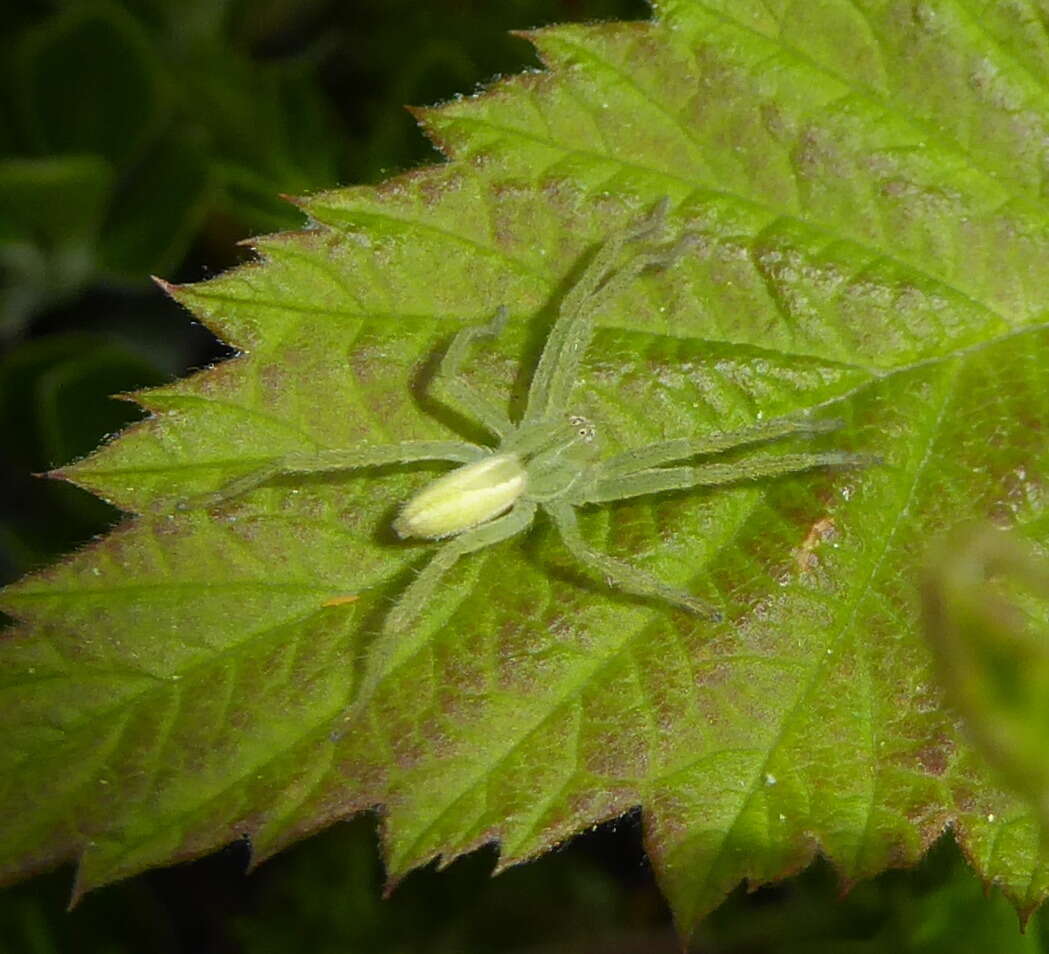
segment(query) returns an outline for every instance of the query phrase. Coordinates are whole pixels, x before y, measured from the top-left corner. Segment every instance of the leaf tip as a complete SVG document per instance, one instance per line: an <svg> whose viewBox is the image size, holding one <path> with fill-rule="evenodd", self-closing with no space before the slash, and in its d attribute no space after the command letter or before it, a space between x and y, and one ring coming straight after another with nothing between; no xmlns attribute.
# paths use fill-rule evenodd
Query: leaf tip
<svg viewBox="0 0 1049 954"><path fill-rule="evenodd" d="M156 275L150 275L151 280L165 293L177 301L177 294L181 289L182 286L172 283Z"/></svg>
<svg viewBox="0 0 1049 954"><path fill-rule="evenodd" d="M285 201L297 208L304 209L308 206L309 202L308 197L289 194L281 192L277 194L281 200Z"/></svg>
<svg viewBox="0 0 1049 954"><path fill-rule="evenodd" d="M72 912L82 899L92 888L85 873L84 850L76 860L76 870L71 888L69 900L66 907L66 913Z"/></svg>
<svg viewBox="0 0 1049 954"><path fill-rule="evenodd" d="M508 31L509 35L521 39L534 45L533 37L540 32L540 28L528 28L526 29L513 29Z"/></svg>
<svg viewBox="0 0 1049 954"><path fill-rule="evenodd" d="M556 30L554 26L536 27L509 31L511 35L523 40L529 44L543 66L549 69L551 65L544 52L544 40L547 35Z"/></svg>
<svg viewBox="0 0 1049 954"><path fill-rule="evenodd" d="M404 107L415 120L424 135L438 152L449 159L454 158L453 142L446 132L447 123L442 123L442 106L415 106L408 105Z"/></svg>
<svg viewBox="0 0 1049 954"><path fill-rule="evenodd" d="M429 106L404 105L403 107L416 121L422 127L427 128L430 124L431 118L436 112L435 107Z"/></svg>
<svg viewBox="0 0 1049 954"><path fill-rule="evenodd" d="M144 408L149 409L146 403L146 397L152 389L148 388L134 390L115 392L107 396L113 400L129 403Z"/></svg>
<svg viewBox="0 0 1049 954"><path fill-rule="evenodd" d="M67 464L47 471L31 472L30 476L44 480L58 480L72 483L74 482L70 476L68 469L71 465Z"/></svg>

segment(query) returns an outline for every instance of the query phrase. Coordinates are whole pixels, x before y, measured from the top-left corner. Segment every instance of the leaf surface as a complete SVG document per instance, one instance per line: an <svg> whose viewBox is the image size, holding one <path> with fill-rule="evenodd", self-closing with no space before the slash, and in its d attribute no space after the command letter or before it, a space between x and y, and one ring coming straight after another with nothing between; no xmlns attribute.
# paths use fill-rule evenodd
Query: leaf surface
<svg viewBox="0 0 1049 954"><path fill-rule="evenodd" d="M302 200L311 228L257 240L260 262L173 294L242 353L223 365L137 397L152 416L64 474L139 516L94 546L6 591L3 607L22 622L4 641L0 680L7 740L0 785L4 867L10 877L76 855L81 889L249 836L257 860L342 816L380 805L389 877L498 839L502 866L534 856L583 828L641 805L652 864L686 932L739 881L781 878L824 851L848 882L915 859L950 825L978 870L1028 911L1044 897L1049 871L1028 809L996 786L942 704L921 633L917 584L928 542L959 522L983 517L1049 544L1042 504L1045 443L1049 222L1043 203L1049 44L1034 5L963 3L723 3L676 0L659 5L655 22L559 27L532 35L549 71L504 80L482 95L418 113L451 162L369 188L344 189ZM439 408L426 389L451 334L508 304L511 326L465 372L479 391L517 413L560 297L604 237L634 222L664 194L672 200L671 228L695 233L695 253L669 270L647 274L603 312L570 408L596 421L608 452L668 437L736 428L770 416L815 410L847 421L846 430L795 446L880 453L883 466L647 497L587 510L581 524L592 543L721 605L726 621L715 625L613 592L571 561L548 526L462 561L424 613L411 651L360 712L345 716L384 612L430 550L397 542L388 527L397 503L440 471L430 465L275 481L211 511L172 514L171 506L290 452L483 433Z"/></svg>

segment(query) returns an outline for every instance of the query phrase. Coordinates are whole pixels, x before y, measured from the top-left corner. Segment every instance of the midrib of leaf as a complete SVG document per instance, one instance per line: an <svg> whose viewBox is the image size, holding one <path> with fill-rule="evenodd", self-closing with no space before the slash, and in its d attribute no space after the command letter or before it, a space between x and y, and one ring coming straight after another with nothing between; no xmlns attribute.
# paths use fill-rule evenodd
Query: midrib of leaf
<svg viewBox="0 0 1049 954"><path fill-rule="evenodd" d="M1014 339L1029 335L1036 335L1049 329L1049 320L1039 323L1008 329L1004 333L981 340L975 343L915 361L895 365L890 368L885 368L857 363L851 364L833 359L819 361L823 366L859 372L869 375L869 380L861 381L810 407L810 410L827 410L849 401L874 386L885 384L919 370L930 369L972 356ZM780 349L769 349L747 344L746 348L788 359L811 360L814 356L807 352L793 352ZM699 338L693 335L674 335L681 340L732 346L734 342L723 339ZM617 328L632 335L642 335L646 333L625 325L602 325L606 328ZM626 412L642 414L625 402L620 408ZM654 333L652 337L666 337Z"/></svg>
<svg viewBox="0 0 1049 954"><path fill-rule="evenodd" d="M266 423L295 441L295 452L340 448L332 441L321 441L286 416L261 409L258 404L174 391L162 387L142 394L140 398L143 404L161 415L191 411L195 407L224 407L248 420L254 419ZM69 476L75 482L92 488L97 479L121 475L204 474L216 470L228 472L232 467L245 472L271 462L279 455L272 453L264 455L215 456L181 461L174 455L154 464L102 463L91 462L88 470ZM872 378L879 378L916 367L925 362L916 362L887 371L876 366L820 357L820 365L865 373ZM370 443L392 442L401 438L389 432L384 420L368 412L368 403L360 395L354 409L360 416L367 415L375 438ZM658 340L666 336L662 333L642 331L614 321L601 322L602 328ZM748 345L752 349L780 358L810 360L812 353ZM674 337L699 344L721 343L731 345L732 340L705 338L678 332ZM853 387L830 400L846 400L858 390ZM346 478L356 480L368 480L367 471ZM363 324L347 346L351 347L363 328ZM253 360L247 356L230 359L234 362ZM433 434L446 432L443 427L433 426ZM925 359L932 362L944 360L948 356ZM625 403L622 410L633 411ZM136 430L141 425L132 425L130 430ZM433 420L426 416L420 420Z"/></svg>
<svg viewBox="0 0 1049 954"><path fill-rule="evenodd" d="M362 313L305 304L300 301L282 300L272 302L271 306L275 312L288 312L321 317L326 316L356 320L361 317ZM237 296L226 293L217 293L207 289L206 284L203 291L193 287L193 298L229 305L258 307L266 304L265 300L255 297ZM274 338L277 333L274 328Z"/></svg>
<svg viewBox="0 0 1049 954"><path fill-rule="evenodd" d="M765 357L776 360L785 359L785 363L792 365L809 365L816 363L820 368L842 372L856 372L865 374L872 378L882 377L902 369L902 365L887 369L873 365L814 355L806 351L796 351L781 347L770 347L755 343L737 341L723 337L702 336L673 327L657 332L640 329L635 326L617 321L612 315L609 320L601 322L598 331L614 331L640 339L647 338L653 341L662 341L670 338L676 341L688 342L706 347L713 346L740 355ZM934 361L941 360L937 355L924 361ZM594 350L600 354L600 340ZM648 351L644 346L639 346L638 351ZM913 366L924 362L915 362Z"/></svg>
<svg viewBox="0 0 1049 954"><path fill-rule="evenodd" d="M421 235L432 235L456 245L461 245L467 251L500 263L523 277L535 279L540 286L545 288L549 285L550 277L548 273L538 271L529 262L514 257L494 246L483 243L468 236L448 230L423 219L408 219L389 214L362 211L355 209L352 214L345 217L344 224L364 231L369 229L383 235L401 234L413 239ZM395 307L395 290L390 286L391 307ZM403 312L396 308L397 317L403 317ZM323 195L318 199L323 204Z"/></svg>

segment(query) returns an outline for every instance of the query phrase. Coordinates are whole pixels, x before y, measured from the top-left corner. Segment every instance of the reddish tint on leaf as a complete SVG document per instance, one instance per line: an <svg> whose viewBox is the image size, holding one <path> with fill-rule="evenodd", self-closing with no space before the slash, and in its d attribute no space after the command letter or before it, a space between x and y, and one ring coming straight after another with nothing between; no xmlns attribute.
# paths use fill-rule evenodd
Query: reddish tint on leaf
<svg viewBox="0 0 1049 954"><path fill-rule="evenodd" d="M987 516L1049 543L1041 502L1046 459L1049 221L1042 196L1048 56L1027 22L960 0L871 8L836 0L809 7L668 0L654 22L552 28L532 35L549 70L498 82L487 93L419 113L451 161L371 187L340 190L302 201L309 229L257 240L258 263L171 293L243 354L225 364L138 397L151 416L64 474L138 516L102 541L6 591L2 607L21 621L0 646L0 708L7 744L0 755L0 863L7 879L78 857L78 891L250 836L256 861L347 814L382 805L384 851L392 882L417 865L499 841L502 867L537 855L582 829L641 805L651 863L686 932L740 880L780 879L822 851L850 882L914 860L949 826L978 870L1028 911L1044 897L1049 871L1025 807L997 788L944 709L920 630L916 582L929 542L960 521ZM606 309L568 409L595 422L607 451L817 408L848 422L826 447L882 454L885 466L635 499L586 512L582 528L593 544L730 608L718 625L616 594L585 576L544 526L462 562L427 609L408 655L362 711L345 716L385 611L430 551L398 541L389 526L398 504L438 472L427 466L274 481L210 511L173 512L173 505L288 453L458 434L461 426L425 396L436 362L456 330L509 306L510 328L470 362L468 378L490 401L517 409L560 296L600 241L668 194L673 226L698 233L694 254L671 271L645 276Z"/></svg>

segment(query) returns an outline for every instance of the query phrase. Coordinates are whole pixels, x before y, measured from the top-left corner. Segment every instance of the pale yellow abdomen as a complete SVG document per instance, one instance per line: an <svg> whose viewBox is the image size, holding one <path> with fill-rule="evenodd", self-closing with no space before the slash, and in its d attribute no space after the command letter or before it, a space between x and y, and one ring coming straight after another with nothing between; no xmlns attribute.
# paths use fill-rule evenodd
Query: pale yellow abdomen
<svg viewBox="0 0 1049 954"><path fill-rule="evenodd" d="M525 491L526 472L519 458L513 454L497 454L462 466L427 485L406 503L392 526L401 537L439 538L454 535L491 519L509 509Z"/></svg>

